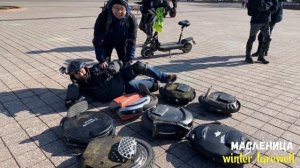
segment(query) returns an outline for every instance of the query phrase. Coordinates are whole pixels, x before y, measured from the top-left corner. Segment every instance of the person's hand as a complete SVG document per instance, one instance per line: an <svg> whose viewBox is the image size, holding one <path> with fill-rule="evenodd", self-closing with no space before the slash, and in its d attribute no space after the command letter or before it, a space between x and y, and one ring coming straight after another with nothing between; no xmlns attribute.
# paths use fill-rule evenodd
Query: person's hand
<svg viewBox="0 0 300 168"><path fill-rule="evenodd" d="M105 69L109 66L108 65L106 61L104 62L99 64L99 66L101 69Z"/></svg>

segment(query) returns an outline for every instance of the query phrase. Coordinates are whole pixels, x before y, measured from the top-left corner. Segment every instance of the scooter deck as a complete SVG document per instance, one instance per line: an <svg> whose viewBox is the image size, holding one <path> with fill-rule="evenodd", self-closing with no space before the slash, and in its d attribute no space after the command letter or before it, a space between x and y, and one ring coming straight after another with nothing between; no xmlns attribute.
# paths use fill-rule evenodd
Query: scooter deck
<svg viewBox="0 0 300 168"><path fill-rule="evenodd" d="M183 45L179 43L179 44L175 42L171 42L167 43L161 43L160 48L159 46L159 50L164 51L169 51L175 49L180 49L182 46Z"/></svg>

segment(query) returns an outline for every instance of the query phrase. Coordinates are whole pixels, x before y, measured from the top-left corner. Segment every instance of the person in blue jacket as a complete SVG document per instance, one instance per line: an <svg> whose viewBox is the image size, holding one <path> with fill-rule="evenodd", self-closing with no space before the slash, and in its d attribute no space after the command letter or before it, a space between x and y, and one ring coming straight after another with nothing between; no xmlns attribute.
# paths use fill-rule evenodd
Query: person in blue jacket
<svg viewBox="0 0 300 168"><path fill-rule="evenodd" d="M128 4L127 0L111 0L107 6L99 15L96 21L94 28L94 36L93 43L95 50L96 57L99 63L100 68L104 69L108 67L108 62L110 62L112 50L115 49L117 53L119 60L123 62L124 66L131 63L134 57L136 46L137 26L136 19L132 13L128 12Z"/></svg>

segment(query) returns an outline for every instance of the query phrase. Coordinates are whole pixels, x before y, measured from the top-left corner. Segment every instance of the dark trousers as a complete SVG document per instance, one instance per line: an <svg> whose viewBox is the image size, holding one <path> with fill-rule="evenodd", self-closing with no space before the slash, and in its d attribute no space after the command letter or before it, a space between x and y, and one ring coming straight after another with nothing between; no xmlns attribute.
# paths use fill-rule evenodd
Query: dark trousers
<svg viewBox="0 0 300 168"><path fill-rule="evenodd" d="M259 52L259 50L262 46L263 40L263 36L261 32L260 32L258 36L258 40L259 44L258 47L257 52ZM276 23L271 22L269 26L270 26L270 37L271 35ZM269 43L268 48L267 47L265 52L267 53L269 49L269 45L270 45Z"/></svg>
<svg viewBox="0 0 300 168"><path fill-rule="evenodd" d="M154 21L154 19L155 15L151 13L144 13L146 14L142 14L142 17L140 22L139 27L148 37L151 36L152 36L153 32L153 28L152 28Z"/></svg>
<svg viewBox="0 0 300 168"><path fill-rule="evenodd" d="M111 60L111 56L113 49L115 49L117 53L118 57L119 60L123 62L125 61L126 53L126 49L125 44L118 44L106 43L105 45L104 43L104 48L106 56L106 59L109 63Z"/></svg>
<svg viewBox="0 0 300 168"><path fill-rule="evenodd" d="M263 39L263 43L261 49L260 47L259 55L263 55L264 50L265 51L271 40L270 36L269 25L268 23L262 24L255 24L251 23L250 27L250 31L249 36L246 47L246 56L251 56L251 52L253 44L254 40L255 41L257 33L260 31L261 34L262 32Z"/></svg>

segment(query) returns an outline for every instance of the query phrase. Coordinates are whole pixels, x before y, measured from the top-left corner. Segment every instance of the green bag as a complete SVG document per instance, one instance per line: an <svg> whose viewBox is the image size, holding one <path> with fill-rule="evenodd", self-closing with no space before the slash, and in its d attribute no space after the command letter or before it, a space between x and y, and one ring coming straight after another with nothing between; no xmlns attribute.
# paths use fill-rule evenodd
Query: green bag
<svg viewBox="0 0 300 168"><path fill-rule="evenodd" d="M194 89L188 85L179 83L169 83L159 89L160 96L165 100L173 103L186 104L191 101L196 97L196 94L195 89Z"/></svg>
<svg viewBox="0 0 300 168"><path fill-rule="evenodd" d="M163 7L159 7L161 8L156 9L154 22L153 26L153 30L156 32L162 32L162 30L164 22L163 20L165 11Z"/></svg>

